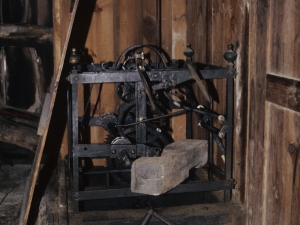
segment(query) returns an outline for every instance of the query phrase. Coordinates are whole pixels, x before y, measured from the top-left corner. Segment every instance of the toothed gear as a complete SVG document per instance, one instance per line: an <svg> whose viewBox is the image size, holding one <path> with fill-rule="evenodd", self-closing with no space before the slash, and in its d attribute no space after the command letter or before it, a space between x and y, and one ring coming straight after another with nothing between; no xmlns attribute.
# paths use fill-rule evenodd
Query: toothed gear
<svg viewBox="0 0 300 225"><path fill-rule="evenodd" d="M124 137L117 137L111 141L111 144L114 145L124 145L128 144L129 145L131 144L130 140Z"/></svg>
<svg viewBox="0 0 300 225"><path fill-rule="evenodd" d="M109 114L105 114L102 118L102 126L105 130L109 131L109 123L116 124L118 123L118 118L116 114L112 113L107 113Z"/></svg>

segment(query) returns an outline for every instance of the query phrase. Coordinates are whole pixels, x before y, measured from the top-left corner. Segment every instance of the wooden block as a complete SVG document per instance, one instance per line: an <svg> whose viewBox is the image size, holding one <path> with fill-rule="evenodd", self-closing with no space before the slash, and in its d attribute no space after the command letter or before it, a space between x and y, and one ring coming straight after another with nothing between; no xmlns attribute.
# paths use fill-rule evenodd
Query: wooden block
<svg viewBox="0 0 300 225"><path fill-rule="evenodd" d="M142 157L138 159L133 163L131 173L131 192L153 195L160 195L172 189L178 185L189 176L189 170L194 167L200 168L206 164L208 157L208 144L206 140L201 140L186 139L174 142L166 146L161 156L159 157Z"/></svg>

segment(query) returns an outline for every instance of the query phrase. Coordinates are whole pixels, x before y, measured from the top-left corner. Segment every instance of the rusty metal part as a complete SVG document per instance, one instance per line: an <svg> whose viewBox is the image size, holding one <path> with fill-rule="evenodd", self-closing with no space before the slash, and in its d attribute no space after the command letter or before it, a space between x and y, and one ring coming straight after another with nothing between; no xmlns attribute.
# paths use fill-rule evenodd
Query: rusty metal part
<svg viewBox="0 0 300 225"><path fill-rule="evenodd" d="M155 210L151 208L151 209L147 211L146 215L141 225L147 225L151 219L152 216L156 217L158 219L168 225L177 225L165 217L161 215L154 211Z"/></svg>

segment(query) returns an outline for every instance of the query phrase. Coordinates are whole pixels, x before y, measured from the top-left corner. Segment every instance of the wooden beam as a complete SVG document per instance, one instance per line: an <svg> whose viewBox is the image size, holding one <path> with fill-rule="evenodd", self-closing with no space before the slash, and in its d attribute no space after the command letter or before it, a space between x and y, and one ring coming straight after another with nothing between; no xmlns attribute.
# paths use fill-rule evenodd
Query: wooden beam
<svg viewBox="0 0 300 225"><path fill-rule="evenodd" d="M23 124L8 120L0 116L0 141L16 145L18 146L35 152L38 144L39 137L36 132L36 128L24 125Z"/></svg>
<svg viewBox="0 0 300 225"><path fill-rule="evenodd" d="M246 216L247 224L263 224L262 221L263 213L261 199L262 201L263 195L264 183L262 182L263 178L264 164L264 155L265 151L264 147L265 119L265 92L267 64L268 19L269 19L269 1L252 1L248 3L249 5L249 33L248 72L248 99L249 99L247 116L248 116L248 135L246 167L245 198L245 207L247 212L251 211L251 213L247 213Z"/></svg>
<svg viewBox="0 0 300 225"><path fill-rule="evenodd" d="M266 92L266 100L268 101L295 111L298 112L300 111L300 80L290 79L269 74L267 75Z"/></svg>
<svg viewBox="0 0 300 225"><path fill-rule="evenodd" d="M38 122L40 118L40 115L36 113L29 112L25 110L18 109L13 107L2 105L0 103L0 115L9 116L24 119L32 121Z"/></svg>
<svg viewBox="0 0 300 225"><path fill-rule="evenodd" d="M53 29L48 27L33 25L21 25L5 24L1 24L0 34L1 42L1 46L8 46L13 44L18 46L23 44L24 46L33 41L36 43L43 43L48 42L52 43L53 39Z"/></svg>

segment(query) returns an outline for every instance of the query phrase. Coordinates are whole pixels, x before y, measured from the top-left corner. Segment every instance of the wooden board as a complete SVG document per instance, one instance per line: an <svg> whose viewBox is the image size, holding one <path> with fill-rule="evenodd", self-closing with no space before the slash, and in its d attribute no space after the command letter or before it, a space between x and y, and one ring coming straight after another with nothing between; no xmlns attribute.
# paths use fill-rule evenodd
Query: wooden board
<svg viewBox="0 0 300 225"><path fill-rule="evenodd" d="M52 93L50 105L47 119L46 126L44 132L39 141L36 152L30 175L29 176L26 182L26 187L24 193L23 201L21 206L21 210L19 222L20 225L24 225L27 224L29 212L30 210L32 199L34 191L39 170L40 166L41 159L43 152L47 136L55 101L59 82L60 80L61 74L64 64L66 52L74 21L79 0L75 0L74 6L71 17L66 37L60 61L56 74L55 79L51 88Z"/></svg>
<svg viewBox="0 0 300 225"><path fill-rule="evenodd" d="M246 174L245 207L250 213L245 214L248 224L261 224L262 213L261 206L261 201L263 194L263 183L261 182L264 165L263 155L265 150L264 147L264 139L265 97L266 72L267 38L269 5L267 1L254 1L249 4L249 41L248 64L250 65L248 73L248 97L249 101L248 112L248 135L246 167Z"/></svg>
<svg viewBox="0 0 300 225"><path fill-rule="evenodd" d="M291 77L300 78L299 71L300 68L299 63L300 58L299 53L299 47L300 39L299 34L300 30L299 21L300 5L299 1L277 1L270 4L271 11L270 18L270 26L269 30L270 34L270 39L269 44L270 48L268 57L269 59L268 63L268 67L269 73L276 74L287 77Z"/></svg>
<svg viewBox="0 0 300 225"><path fill-rule="evenodd" d="M179 0L172 0L171 4L172 8L171 7L172 15L171 19L172 33L172 46L171 57L174 59L185 59L183 52L186 47L186 31L187 27L186 20L186 2ZM181 140L186 138L186 116L187 115L183 114L172 118L171 119L172 139L173 137L174 141ZM174 112L179 110L175 109L171 111Z"/></svg>
<svg viewBox="0 0 300 225"><path fill-rule="evenodd" d="M248 130L247 123L248 97L247 90L248 92L248 44L249 32L248 28L249 18L249 14L247 6L247 1L234 1L231 5L231 9L232 11L230 19L230 26L226 28L230 30L230 37L231 41L237 54L237 59L235 62L235 67L237 71L237 75L235 79L234 90L234 120L233 143L233 167L232 176L236 182L235 189L233 190L232 201L245 203L245 196L246 162L247 128Z"/></svg>
<svg viewBox="0 0 300 225"><path fill-rule="evenodd" d="M300 95L299 97L300 89L300 80L291 79L268 74L267 76L266 91L266 100L281 106L295 111L298 112L300 111Z"/></svg>
<svg viewBox="0 0 300 225"><path fill-rule="evenodd" d="M300 134L299 130L300 124L300 113L290 110L272 103L267 103L266 106L267 109L266 114L266 130L264 160L265 169L264 176L264 186L262 210L263 216L261 224L295 224L299 223L300 215L299 206L300 208L300 194L299 190L300 186L300 142L299 144Z"/></svg>

